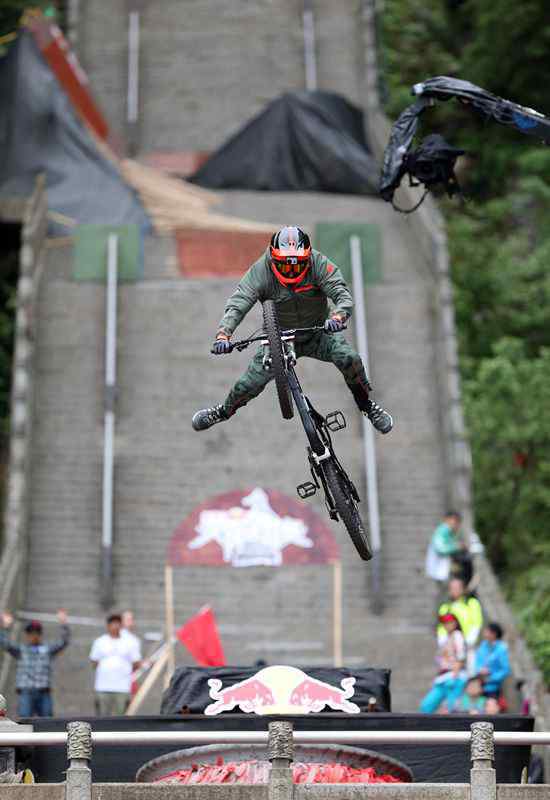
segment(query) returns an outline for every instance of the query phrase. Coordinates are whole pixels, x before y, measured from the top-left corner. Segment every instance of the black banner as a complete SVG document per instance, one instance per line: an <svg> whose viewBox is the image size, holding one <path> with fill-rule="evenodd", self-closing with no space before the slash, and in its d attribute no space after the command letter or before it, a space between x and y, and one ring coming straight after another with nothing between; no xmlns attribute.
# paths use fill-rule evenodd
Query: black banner
<svg viewBox="0 0 550 800"><path fill-rule="evenodd" d="M176 670L163 697L161 714L200 713L212 716L225 712L238 713L280 713L301 714L334 711L355 714L375 708L379 711L391 711L390 682L390 670L370 668L291 667L278 665L265 667L221 667L217 668L183 667Z"/></svg>

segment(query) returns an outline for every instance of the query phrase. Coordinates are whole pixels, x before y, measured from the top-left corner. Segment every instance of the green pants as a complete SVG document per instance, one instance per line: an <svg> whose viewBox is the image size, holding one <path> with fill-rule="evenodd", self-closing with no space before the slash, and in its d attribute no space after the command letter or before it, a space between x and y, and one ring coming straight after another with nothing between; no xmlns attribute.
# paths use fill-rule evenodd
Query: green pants
<svg viewBox="0 0 550 800"><path fill-rule="evenodd" d="M121 716L125 714L128 705L130 701L130 694L119 692L95 692L97 711L100 716Z"/></svg>
<svg viewBox="0 0 550 800"><path fill-rule="evenodd" d="M368 410L368 394L370 387L362 361L359 355L342 334L328 334L320 332L303 341L295 341L296 357L308 357L327 362L332 362L341 372L360 410ZM263 366L264 349L260 347L245 372L238 380L229 393L223 407L227 417L231 416L242 406L261 393L269 381L273 379L273 372L265 370Z"/></svg>

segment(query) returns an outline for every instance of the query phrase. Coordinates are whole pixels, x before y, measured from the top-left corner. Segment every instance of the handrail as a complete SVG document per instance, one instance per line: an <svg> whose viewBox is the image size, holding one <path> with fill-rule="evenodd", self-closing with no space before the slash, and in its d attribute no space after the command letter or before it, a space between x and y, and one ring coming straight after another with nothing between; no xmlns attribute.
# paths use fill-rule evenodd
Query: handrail
<svg viewBox="0 0 550 800"><path fill-rule="evenodd" d="M114 456L115 399L116 391L116 341L117 307L118 257L119 238L117 234L110 234L108 238L107 258L106 323L105 393L104 428L103 485L101 572L102 603L107 609L112 603L112 554L113 532L113 490Z"/></svg>
<svg viewBox="0 0 550 800"><path fill-rule="evenodd" d="M317 65L315 47L315 37L314 14L311 0L304 0L303 19L304 54L305 76L305 82L306 90L313 91L317 89Z"/></svg>
<svg viewBox="0 0 550 800"><path fill-rule="evenodd" d="M368 504L369 526L373 555L371 566L372 586L369 595L372 599L373 611L380 614L382 610L381 581L381 541L380 520L375 441L373 429L367 418L363 416L363 438L364 464L366 476ZM363 269L361 247L361 239L357 236L350 236L350 250L352 274L352 280L355 310L354 314L356 338L358 350L368 375L370 375L366 312L365 306Z"/></svg>
<svg viewBox="0 0 550 800"><path fill-rule="evenodd" d="M129 11L128 22L128 59L127 92L127 113L128 141L130 153L134 155L137 150L137 129L139 117L139 69L140 47L140 12L136 10Z"/></svg>
<svg viewBox="0 0 550 800"><path fill-rule="evenodd" d="M443 745L469 745L472 741L472 733L468 731L356 731L315 731L293 730L293 741L298 744L358 744L381 745L392 744ZM91 742L100 745L134 745L191 744L196 745L219 744L267 744L269 740L268 731L165 731L116 732L112 731L91 731ZM67 732L2 732L0 734L0 747L19 746L48 746L65 744L69 738ZM550 745L550 731L538 732L504 732L494 731L493 738L495 745L520 746L539 745Z"/></svg>

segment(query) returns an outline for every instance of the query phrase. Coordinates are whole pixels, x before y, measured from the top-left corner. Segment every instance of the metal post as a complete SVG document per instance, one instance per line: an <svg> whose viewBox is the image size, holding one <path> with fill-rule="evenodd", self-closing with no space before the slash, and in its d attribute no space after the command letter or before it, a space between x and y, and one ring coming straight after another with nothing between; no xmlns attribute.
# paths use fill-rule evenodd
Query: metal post
<svg viewBox="0 0 550 800"><path fill-rule="evenodd" d="M494 728L492 723L484 722L471 724L471 759L472 763L471 776L471 800L496 800L497 795L496 780L496 773L493 767L494 757Z"/></svg>
<svg viewBox="0 0 550 800"><path fill-rule="evenodd" d="M105 608L112 603L112 553L113 531L113 494L115 405L116 381L116 333L117 311L118 249L118 235L110 234L108 239L106 341L105 394L104 437L103 492L102 545L102 601Z"/></svg>
<svg viewBox="0 0 550 800"><path fill-rule="evenodd" d="M304 48L305 76L306 90L313 91L317 89L317 69L315 47L314 15L311 0L304 0L303 23Z"/></svg>
<svg viewBox="0 0 550 800"><path fill-rule="evenodd" d="M293 778L291 765L294 757L293 736L293 724L286 721L275 721L269 723L268 746L268 757L271 762L271 768L269 780L268 795L269 800L291 800L293 793Z"/></svg>
<svg viewBox="0 0 550 800"><path fill-rule="evenodd" d="M67 754L69 765L66 774L66 789L65 800L91 800L92 792L92 777L90 766L92 751L91 727L89 723L79 722L72 722L67 724Z"/></svg>
<svg viewBox="0 0 550 800"><path fill-rule="evenodd" d="M139 110L139 61L140 39L140 13L136 10L129 11L128 32L128 70L127 103L128 141L130 151L133 156L137 150L137 126Z"/></svg>
<svg viewBox="0 0 550 800"><path fill-rule="evenodd" d="M370 539L374 555L372 570L374 595L377 600L377 608L379 611L380 588L379 559L381 547L380 517L378 491L375 440L373 428L367 418L363 416L363 437L364 459L367 488ZM356 338L358 350L368 375L370 375L366 316L361 245L360 236L350 236L350 254L351 258L353 290L355 307L354 312Z"/></svg>

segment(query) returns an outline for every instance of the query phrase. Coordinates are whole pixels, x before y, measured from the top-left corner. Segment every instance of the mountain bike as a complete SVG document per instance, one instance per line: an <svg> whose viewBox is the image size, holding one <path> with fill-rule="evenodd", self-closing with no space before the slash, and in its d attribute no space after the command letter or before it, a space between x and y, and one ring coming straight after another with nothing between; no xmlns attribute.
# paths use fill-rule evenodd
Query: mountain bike
<svg viewBox="0 0 550 800"><path fill-rule="evenodd" d="M346 419L340 410L331 412L324 416L315 409L308 397L304 394L294 367L297 361L294 342L298 335L313 334L325 330L322 326L281 330L278 321L275 302L268 300L263 303L263 318L264 324L262 333L231 343L230 350L242 351L257 341L264 347L263 365L266 370L272 371L281 412L284 419L292 419L294 415L293 403L298 410L308 441L307 453L312 479L297 486L297 492L301 499L312 497L319 490L323 490L328 513L331 519L343 522L360 557L364 560L371 560L372 554L368 534L357 507L360 500L357 489L334 452L331 433L346 428Z"/></svg>

